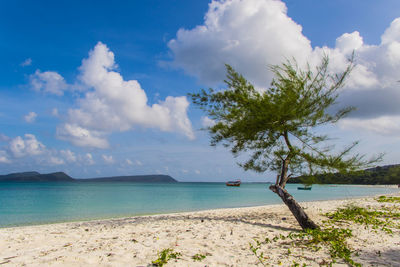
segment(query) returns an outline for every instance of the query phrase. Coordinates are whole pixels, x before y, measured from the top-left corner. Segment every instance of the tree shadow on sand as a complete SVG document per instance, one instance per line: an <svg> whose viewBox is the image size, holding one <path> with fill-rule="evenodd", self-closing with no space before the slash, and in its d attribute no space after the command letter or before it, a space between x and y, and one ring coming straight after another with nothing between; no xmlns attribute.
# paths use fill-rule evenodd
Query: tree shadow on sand
<svg viewBox="0 0 400 267"><path fill-rule="evenodd" d="M278 230L289 231L293 231L297 232L302 229L298 228L295 222L292 218L283 218L279 216L270 214L255 214L247 213L247 214L232 216L221 216L207 215L207 216L199 214L200 215L172 215L164 216L166 215L148 216L140 216L136 217L107 220L92 221L81 223L85 226L96 225L106 225L119 226L127 224L146 223L152 223L162 221L183 221L188 220L199 223L210 221L215 221L226 222L236 224L241 223L246 224ZM271 223L271 221L277 221L281 222L287 220L289 224L293 224L293 227L288 227L277 224Z"/></svg>
<svg viewBox="0 0 400 267"><path fill-rule="evenodd" d="M399 266L400 262L400 243L399 245L398 243L399 247L398 249L390 249L383 251L377 250L365 251L361 251L360 256L359 258L363 261L369 266Z"/></svg>

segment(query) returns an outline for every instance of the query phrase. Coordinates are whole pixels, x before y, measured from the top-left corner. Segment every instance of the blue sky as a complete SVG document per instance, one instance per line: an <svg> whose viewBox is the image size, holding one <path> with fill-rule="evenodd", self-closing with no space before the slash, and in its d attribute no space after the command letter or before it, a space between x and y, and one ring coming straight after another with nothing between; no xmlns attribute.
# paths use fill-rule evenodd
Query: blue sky
<svg viewBox="0 0 400 267"><path fill-rule="evenodd" d="M169 174L181 181L221 181L237 178L247 181L273 180L274 173L259 174L241 171L228 151L222 147L210 148L207 134L200 130L208 120L190 102L186 94L210 86L219 88L224 77L223 63L230 63L258 87L265 88L272 78L266 69L269 64L277 64L287 57L296 57L300 63L309 62L315 65L323 52L331 57L332 71L340 71L350 51L355 50L358 65L339 100L341 105L355 105L359 109L343 122L323 130L340 139L339 144L345 144L355 140L361 140L360 152L372 155L381 152L387 153L383 164L398 163L399 153L400 110L399 106L400 26L400 2L396 0L375 1L371 0L335 1L288 0L284 1L265 0L229 1L153 1L25 1L1 1L0 7L0 173L36 170L41 172L64 171L74 177L95 177L113 175L146 174L158 173Z"/></svg>

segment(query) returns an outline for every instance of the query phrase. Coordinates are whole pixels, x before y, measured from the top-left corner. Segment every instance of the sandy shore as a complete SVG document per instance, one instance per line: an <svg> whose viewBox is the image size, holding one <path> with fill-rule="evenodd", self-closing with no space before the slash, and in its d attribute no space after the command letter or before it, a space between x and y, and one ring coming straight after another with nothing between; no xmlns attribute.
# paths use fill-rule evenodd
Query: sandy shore
<svg viewBox="0 0 400 267"><path fill-rule="evenodd" d="M254 243L254 239L263 240L267 237L271 239L277 235L301 230L285 205L272 205L270 206L214 210L174 214L137 217L120 219L56 224L0 229L0 266L147 266L158 257L156 253L168 247L181 254L180 259L171 261L165 266L262 266L249 247L250 242ZM365 229L363 225L348 225L353 231L354 237L349 240L349 245L360 254L353 258L365 266L400 266L400 230L394 230L393 234ZM287 241L262 245L262 249L267 257L267 266L291 266L293 261L310 266L317 266L329 257L328 251L323 249L317 252L311 252L294 247ZM357 199L311 202L300 203L317 223L327 219L321 214L352 203L365 207L378 208L384 205L371 197ZM206 256L201 262L191 259L196 254L201 254ZM341 262L333 266L348 266ZM383 203L387 205L400 205L398 204ZM288 247L292 251L288 256Z"/></svg>

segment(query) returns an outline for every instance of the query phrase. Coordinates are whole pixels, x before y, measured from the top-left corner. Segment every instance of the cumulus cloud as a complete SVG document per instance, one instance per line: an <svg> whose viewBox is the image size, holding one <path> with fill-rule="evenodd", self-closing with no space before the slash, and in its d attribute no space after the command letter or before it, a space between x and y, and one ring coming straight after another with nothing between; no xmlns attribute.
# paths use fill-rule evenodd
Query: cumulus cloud
<svg viewBox="0 0 400 267"><path fill-rule="evenodd" d="M25 164L28 162L33 162L38 166L46 166L70 164L70 166L77 166L94 165L95 161L90 153L82 154L77 154L69 149L65 149L59 150L47 147L32 134L26 134L23 136L17 136L13 138L0 134L0 144L2 145L0 148L0 163L4 163L17 164L23 166L19 164ZM112 159L112 156L107 156L108 160Z"/></svg>
<svg viewBox="0 0 400 267"><path fill-rule="evenodd" d="M174 56L173 66L183 68L187 73L197 76L203 83L214 84L221 82L225 77L225 63L232 65L241 73L259 87L267 87L272 77L267 65L280 63L287 57L295 56L300 62L305 61L306 57L312 51L310 41L302 33L302 27L287 16L287 8L283 2L274 0L250 0L244 1L234 0L232 1L212 1L209 5L209 9L204 18L204 23L192 29L180 29L177 33L176 38L167 43Z"/></svg>
<svg viewBox="0 0 400 267"><path fill-rule="evenodd" d="M330 57L330 71L335 72L343 71L347 64L349 58L354 50L356 64L343 90L340 102L357 107L358 111L351 116L360 118L368 116L368 120L384 116L391 116L400 115L399 103L400 97L399 83L400 55L400 18L395 19L382 35L380 43L376 45L366 44L359 32L345 33L337 38L335 47L312 47L310 42L302 32L302 27L291 19L287 14L287 8L281 0L229 0L223 1L215 0L210 3L203 23L191 29L180 29L177 33L175 38L168 43L173 59L169 64L178 68L182 68L185 72L198 78L202 83L214 85L224 80L225 76L224 63L228 63L241 73L258 88L267 88L272 80L272 75L268 70L268 66L272 64L279 64L287 59L295 58L301 66L308 61L312 67L320 62L321 57L325 54ZM383 111L374 114L371 109ZM378 96L379 102L375 102Z"/></svg>
<svg viewBox="0 0 400 267"><path fill-rule="evenodd" d="M30 83L32 87L34 90L46 93L58 95L63 95L65 90L69 87L68 86L64 79L61 75L56 72L52 71L48 71L42 72L40 70L36 70L35 74L30 75Z"/></svg>
<svg viewBox="0 0 400 267"><path fill-rule="evenodd" d="M65 164L65 161L62 159L54 156L50 156L48 160L48 163L51 165L61 165Z"/></svg>
<svg viewBox="0 0 400 267"><path fill-rule="evenodd" d="M206 128L211 127L215 125L215 121L206 116L205 116L201 118L202 126Z"/></svg>
<svg viewBox="0 0 400 267"><path fill-rule="evenodd" d="M108 164L113 164L114 162L114 160L112 156L111 155L107 156L109 155L104 155L103 153L102 157L104 162Z"/></svg>
<svg viewBox="0 0 400 267"><path fill-rule="evenodd" d="M84 146L98 148L108 148L109 144L104 136L105 134L101 132L81 127L76 124L65 123L65 124L57 128L57 137L62 140L66 140L77 146Z"/></svg>
<svg viewBox="0 0 400 267"><path fill-rule="evenodd" d="M0 163L11 163L11 161L8 156L7 152L3 150L0 150Z"/></svg>
<svg viewBox="0 0 400 267"><path fill-rule="evenodd" d="M126 131L135 127L154 128L167 132L180 132L190 139L194 138L191 123L187 116L187 111L189 103L185 96L177 97L168 96L164 101L149 105L146 93L136 80L125 81L119 72L115 71L114 55L105 44L99 42L89 54L88 58L84 59L80 68L81 73L79 77L80 81L86 86L87 90L83 98L78 101L78 108L69 110L67 122L57 128L57 134L62 139L67 140L76 145L100 148L109 147L106 137L110 132Z"/></svg>
<svg viewBox="0 0 400 267"><path fill-rule="evenodd" d="M345 119L339 122L339 126L345 129L355 129L357 130L373 132L381 135L388 136L400 137L400 116L384 116L376 118L368 119L351 118Z"/></svg>
<svg viewBox="0 0 400 267"><path fill-rule="evenodd" d="M19 65L23 67L30 66L32 63L32 59L31 58L27 58L27 59L23 61L23 62Z"/></svg>
<svg viewBox="0 0 400 267"><path fill-rule="evenodd" d="M68 162L76 162L77 158L75 154L75 153L68 149L66 150L62 150L60 151L60 155Z"/></svg>
<svg viewBox="0 0 400 267"><path fill-rule="evenodd" d="M94 165L95 163L94 159L93 161L93 157L90 153L86 153L84 157L81 159L88 165Z"/></svg>
<svg viewBox="0 0 400 267"><path fill-rule="evenodd" d="M23 138L19 136L10 140L9 143L9 150L14 157L33 156L39 155L45 152L46 148L42 143L38 141L34 135L30 134L25 134Z"/></svg>
<svg viewBox="0 0 400 267"><path fill-rule="evenodd" d="M29 112L28 114L24 116L24 120L28 123L32 123L35 122L37 115L35 112Z"/></svg>

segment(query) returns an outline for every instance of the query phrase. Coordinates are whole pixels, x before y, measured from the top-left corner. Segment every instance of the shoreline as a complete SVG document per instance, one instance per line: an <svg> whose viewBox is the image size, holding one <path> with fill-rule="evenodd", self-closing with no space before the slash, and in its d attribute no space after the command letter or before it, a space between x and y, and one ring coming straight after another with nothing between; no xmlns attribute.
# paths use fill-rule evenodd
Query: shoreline
<svg viewBox="0 0 400 267"><path fill-rule="evenodd" d="M167 212L155 213L147 213L130 215L128 214L126 215L97 218L81 218L74 220L66 220L49 222L20 224L18 225L0 226L0 229L24 227L36 226L57 224L70 223L75 223L95 221L115 220L132 218L139 217L145 217L161 215L174 215L186 213L193 213L207 211L214 211L230 209L234 209L262 207L266 207L280 205L285 205L281 202L277 203L258 205L235 207L227 207L207 209L208 208L203 209L184 211ZM374 194L375 195L360 196L332 199L318 199L310 201L298 201L299 204L305 203L322 202L327 201L346 200L367 198L371 197L375 197L379 195L394 195L398 194L397 191L396 193ZM322 185L325 186L331 186L335 187L340 186L370 187L391 188L398 188L397 186L391 185Z"/></svg>
<svg viewBox="0 0 400 267"><path fill-rule="evenodd" d="M235 209L252 208L265 208L273 206L281 206L285 204L281 203L271 203L273 204L255 205L251 206L231 207L226 207L210 209L203 209L186 211L182 211L154 213L147 213L131 215L124 215L111 217L95 218L82 218L75 220L48 222L27 224L23 224L6 226L0 226L0 230L3 229L11 228L30 227L48 225L58 224L75 223L82 223L96 221L109 221L122 220L139 217L147 217L167 215L177 215L189 213L208 212L219 211ZM298 201L299 204L308 204L317 202L338 201L354 200L368 198L375 198L376 196L383 195L389 196L399 194L397 193L386 193L384 194L379 194L363 196L358 196L342 198L332 199L318 199L310 201ZM364 185L367 187L376 187L374 186L389 188L398 188L390 185ZM353 186L359 186L358 184Z"/></svg>
<svg viewBox="0 0 400 267"><path fill-rule="evenodd" d="M31 266L39 266L43 265L60 266L146 266L157 258L157 253L164 249L171 249L182 254L179 260L170 262L165 266L262 266L248 247L255 239L260 240L301 230L293 216L284 204L274 204L261 206L217 209L109 219L4 228L0 228L0 263L8 261L6 266L20 266L25 264ZM348 243L360 254L354 259L366 265L390 266L400 262L400 256L397 252L400 248L400 229L394 230L392 235L388 235L366 229L361 225L349 224L355 235ZM301 252L296 248L289 248L293 251L290 257L287 253L289 247L283 244L269 247L265 252L271 265L276 266L280 260L283 266L290 266L293 260L308 266L318 266L321 259L327 258L330 254L325 249L317 252L302 251L304 258L295 255ZM326 219L322 214L352 203L365 207L379 208L383 205L375 200L376 196L369 196L350 199L301 202L301 204L313 220L319 224ZM192 257L197 254L207 256L200 262L194 261ZM399 192L391 195L400 196ZM376 257L378 251L381 257Z"/></svg>

